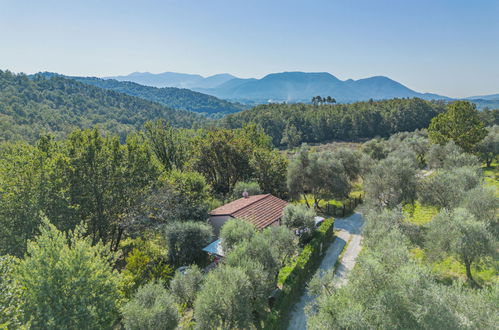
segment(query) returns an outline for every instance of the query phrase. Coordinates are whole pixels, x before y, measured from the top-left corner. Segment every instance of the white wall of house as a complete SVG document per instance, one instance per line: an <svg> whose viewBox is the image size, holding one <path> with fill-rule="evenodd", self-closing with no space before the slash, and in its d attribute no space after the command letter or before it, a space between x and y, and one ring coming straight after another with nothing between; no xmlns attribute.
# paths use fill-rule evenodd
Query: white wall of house
<svg viewBox="0 0 499 330"><path fill-rule="evenodd" d="M208 222L212 225L214 233L216 237L219 237L220 230L223 225L227 220L232 219L232 217L227 215L222 215L224 216L210 216Z"/></svg>

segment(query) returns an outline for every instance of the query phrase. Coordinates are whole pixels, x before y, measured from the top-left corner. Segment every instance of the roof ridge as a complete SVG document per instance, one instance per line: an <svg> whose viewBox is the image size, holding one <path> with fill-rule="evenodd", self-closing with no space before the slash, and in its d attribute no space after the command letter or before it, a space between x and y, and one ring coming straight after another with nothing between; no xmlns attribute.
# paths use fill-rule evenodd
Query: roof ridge
<svg viewBox="0 0 499 330"><path fill-rule="evenodd" d="M262 194L263 197L260 198L255 200L248 204L242 207L231 213L232 214L240 211L254 204L255 203L260 201L270 196L271 194L269 193L267 194ZM256 196L258 196L257 194Z"/></svg>

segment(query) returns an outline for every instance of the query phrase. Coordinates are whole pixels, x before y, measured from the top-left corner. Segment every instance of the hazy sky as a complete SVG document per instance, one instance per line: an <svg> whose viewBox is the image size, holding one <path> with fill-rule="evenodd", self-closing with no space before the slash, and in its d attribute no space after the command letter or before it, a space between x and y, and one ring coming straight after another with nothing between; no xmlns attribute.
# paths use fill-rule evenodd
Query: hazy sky
<svg viewBox="0 0 499 330"><path fill-rule="evenodd" d="M30 73L41 71L50 71L74 75L111 76L138 71L160 72L171 71L208 75L225 72L244 77L261 77L271 72L292 71L327 71L341 79L356 79L376 75L387 76L421 92L432 92L455 97L499 93L499 0L243 0L166 0L158 1L136 0L80 0L53 1L45 0L0 0L0 69Z"/></svg>

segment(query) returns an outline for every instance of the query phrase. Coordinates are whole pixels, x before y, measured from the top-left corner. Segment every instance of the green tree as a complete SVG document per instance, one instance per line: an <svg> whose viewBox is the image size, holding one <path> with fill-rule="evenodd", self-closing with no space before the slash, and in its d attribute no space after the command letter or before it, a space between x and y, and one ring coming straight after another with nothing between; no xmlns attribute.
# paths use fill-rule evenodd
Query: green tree
<svg viewBox="0 0 499 330"><path fill-rule="evenodd" d="M128 298L140 287L149 282L154 281L164 285L168 284L173 275L173 267L167 263L167 251L162 241L157 237L149 237L146 239L141 238L124 240L120 246L124 252L128 251L125 258L126 265L122 272L125 293Z"/></svg>
<svg viewBox="0 0 499 330"><path fill-rule="evenodd" d="M180 316L176 306L171 296L165 288L160 284L151 282L141 287L130 301L123 306L123 322L126 329L135 330L153 330L157 329L172 330L177 328Z"/></svg>
<svg viewBox="0 0 499 330"><path fill-rule="evenodd" d="M220 233L221 242L223 251L227 254L236 246L240 243L249 240L256 234L256 230L255 226L247 221L240 219L229 219L222 227Z"/></svg>
<svg viewBox="0 0 499 330"><path fill-rule="evenodd" d="M287 183L290 195L294 198L303 197L308 207L311 207L308 201L306 194L311 193L314 199L314 206L318 207L321 199L328 198L343 198L347 196L351 188L351 186L344 166L332 153L328 152L320 153L310 152L306 146L303 146L289 164L287 178Z"/></svg>
<svg viewBox="0 0 499 330"><path fill-rule="evenodd" d="M499 154L499 127L497 124L492 127L488 128L488 133L486 137L477 145L477 150L479 154L482 161L485 162L487 167L490 167L493 161Z"/></svg>
<svg viewBox="0 0 499 330"><path fill-rule="evenodd" d="M249 196L258 195L262 193L262 191L258 183L258 182L253 181L245 182L241 181L235 184L232 194L232 198L235 200L243 197L243 193L246 191L247 192Z"/></svg>
<svg viewBox="0 0 499 330"><path fill-rule="evenodd" d="M187 306L188 307L192 307L203 282L203 275L201 271L197 265L191 265L186 271L185 273L177 272L174 277L170 283L170 289L171 293L178 304Z"/></svg>
<svg viewBox="0 0 499 330"><path fill-rule="evenodd" d="M291 123L288 123L285 128L283 134L280 144L287 145L288 148L291 148L299 146L302 140L302 133L298 130L296 126Z"/></svg>
<svg viewBox="0 0 499 330"><path fill-rule="evenodd" d="M414 201L416 197L416 189L417 185L416 176L416 170L413 165L409 160L392 157L388 157L377 164L371 169L370 173L366 176L364 184L366 195L369 201L380 207L387 207L392 208L401 203L410 203Z"/></svg>
<svg viewBox="0 0 499 330"><path fill-rule="evenodd" d="M490 233L489 228L485 222L477 220L474 215L465 209L456 209L452 211L443 210L433 219L429 226L428 236L426 240L430 254L437 257L453 255L465 265L466 275L471 286L477 287L478 284L473 277L471 271L471 266L482 258L488 256L493 256L497 249L498 245L497 239Z"/></svg>
<svg viewBox="0 0 499 330"><path fill-rule="evenodd" d="M194 314L197 329L244 329L249 328L252 322L252 312L251 303L252 289L250 281L248 277L243 270L235 267L226 266L222 266L209 273L206 277L203 287L199 293L194 305Z"/></svg>
<svg viewBox="0 0 499 330"><path fill-rule="evenodd" d="M15 267L19 261L16 258L8 255L0 256L0 328L5 329L21 327L22 312L21 303L21 289L15 281Z"/></svg>
<svg viewBox="0 0 499 330"><path fill-rule="evenodd" d="M45 219L39 229L40 233L34 241L29 241L26 255L17 268L16 277L23 289L23 306L25 318L25 322L29 322L33 328L56 328L60 329L91 328L111 329L115 323L118 315L119 287L119 275L112 267L113 256L109 251L109 247L100 243L92 244L91 237L85 237L86 227L78 226L66 235Z"/></svg>
<svg viewBox="0 0 499 330"><path fill-rule="evenodd" d="M150 146L157 158L161 163L166 171L170 171L174 169L182 170L189 156L190 146L189 141L183 131L173 128L170 123L169 123L164 120L158 120L155 122L147 122L144 126L144 134Z"/></svg>
<svg viewBox="0 0 499 330"><path fill-rule="evenodd" d="M281 220L282 224L287 227L292 229L305 230L312 230L315 224L314 219L316 215L315 211L300 204L296 205L290 204L284 208L283 213Z"/></svg>
<svg viewBox="0 0 499 330"><path fill-rule="evenodd" d="M475 105L467 101L456 101L449 104L445 113L440 114L432 120L428 130L431 143L445 144L451 140L466 151L471 152L479 142L483 140L487 133L481 120Z"/></svg>
<svg viewBox="0 0 499 330"><path fill-rule="evenodd" d="M253 171L253 175L255 179L264 193L270 193L276 196L284 197L286 190L286 177L288 161L286 157L276 150L271 151L260 148L255 150L251 159L250 160L250 165Z"/></svg>
<svg viewBox="0 0 499 330"><path fill-rule="evenodd" d="M165 236L169 258L170 262L177 266L182 266L189 265L193 263L200 262L204 256L202 249L211 242L213 238L212 227L208 224L197 222L175 222L166 226L165 229Z"/></svg>

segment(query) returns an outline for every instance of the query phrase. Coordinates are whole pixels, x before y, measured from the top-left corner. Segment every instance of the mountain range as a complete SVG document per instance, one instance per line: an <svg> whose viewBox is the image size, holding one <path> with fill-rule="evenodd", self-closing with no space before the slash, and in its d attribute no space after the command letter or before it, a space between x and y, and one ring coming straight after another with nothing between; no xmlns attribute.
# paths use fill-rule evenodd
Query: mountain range
<svg viewBox="0 0 499 330"><path fill-rule="evenodd" d="M428 100L452 100L452 98L432 93L421 93L413 90L396 81L384 76L377 76L355 80L351 79L341 80L326 72L285 72L269 74L260 79L250 78L239 78L226 73L205 77L195 74L188 74L169 72L155 74L146 72L142 73L136 72L125 76L108 77L120 81L128 81L140 84L159 87L180 87L187 88L222 99L249 104L255 104L271 102L309 102L313 96L332 96L338 102L346 103L373 99L377 100L394 98L417 97ZM479 107L495 105L499 99L499 94L465 98L476 103Z"/></svg>
<svg viewBox="0 0 499 330"><path fill-rule="evenodd" d="M214 88L236 77L232 75L224 73L206 77L196 74L190 74L171 72L166 72L157 74L153 74L148 72L135 72L125 76L106 77L103 79L112 79L120 81L129 81L144 85L156 87L169 87L186 88L190 89L195 88Z"/></svg>

